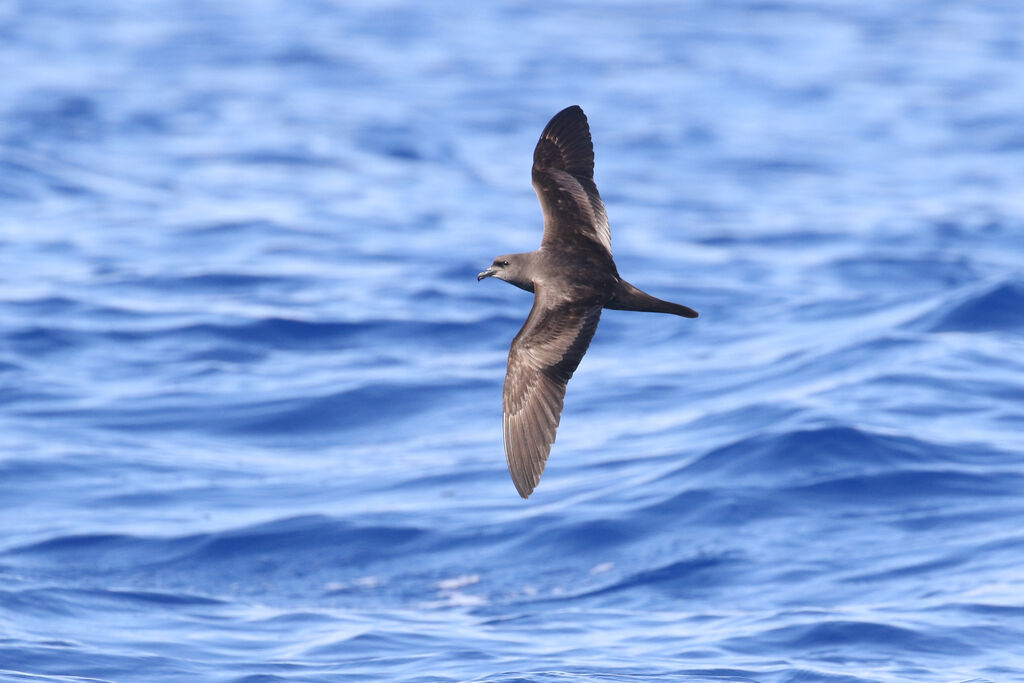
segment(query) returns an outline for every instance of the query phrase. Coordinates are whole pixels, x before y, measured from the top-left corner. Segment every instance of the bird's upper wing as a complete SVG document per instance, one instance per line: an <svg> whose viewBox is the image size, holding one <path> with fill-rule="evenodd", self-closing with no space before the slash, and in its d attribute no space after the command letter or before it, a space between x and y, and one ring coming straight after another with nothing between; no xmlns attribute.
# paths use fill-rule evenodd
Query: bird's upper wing
<svg viewBox="0 0 1024 683"><path fill-rule="evenodd" d="M611 254L610 230L604 206L593 179L594 153L588 122L582 108L574 105L563 110L554 116L544 129L535 149L532 173L532 182L541 204L545 221L543 245L552 246L588 239L602 246Z"/></svg>
<svg viewBox="0 0 1024 683"><path fill-rule="evenodd" d="M549 455L561 414L566 385L587 350L598 324L601 312L601 306L579 306L567 301L545 306L542 292L538 292L530 315L511 345L503 393L503 425L505 449L510 472L518 492L524 499L530 495L538 483Z"/></svg>

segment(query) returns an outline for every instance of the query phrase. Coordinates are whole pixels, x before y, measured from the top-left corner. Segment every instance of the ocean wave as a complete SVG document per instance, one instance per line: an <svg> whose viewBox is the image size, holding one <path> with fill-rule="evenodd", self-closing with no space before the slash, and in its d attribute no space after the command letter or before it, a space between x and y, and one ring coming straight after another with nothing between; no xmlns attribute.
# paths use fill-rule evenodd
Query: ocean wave
<svg viewBox="0 0 1024 683"><path fill-rule="evenodd" d="M877 654L920 652L938 654L951 652L961 656L969 656L975 652L973 647L957 638L941 634L938 629L919 629L872 622L835 620L803 625L793 625L758 634L756 639L737 638L729 640L729 647L745 652L757 651L786 652L791 654L801 651L810 651L839 646L866 647Z"/></svg>
<svg viewBox="0 0 1024 683"><path fill-rule="evenodd" d="M898 468L945 460L955 460L957 451L950 447L941 447L909 437L874 433L848 426L831 426L783 432L779 434L760 434L714 449L666 476L675 478L681 475L695 481L727 482L732 486L748 484L778 485L790 482L811 481L823 477L833 478L846 473L862 472L869 468Z"/></svg>
<svg viewBox="0 0 1024 683"><path fill-rule="evenodd" d="M1016 332L1024 328L1024 281L1010 280L980 289L975 289L952 300L945 302L931 314L922 319L918 323L930 332L963 332L972 333L1002 331Z"/></svg>

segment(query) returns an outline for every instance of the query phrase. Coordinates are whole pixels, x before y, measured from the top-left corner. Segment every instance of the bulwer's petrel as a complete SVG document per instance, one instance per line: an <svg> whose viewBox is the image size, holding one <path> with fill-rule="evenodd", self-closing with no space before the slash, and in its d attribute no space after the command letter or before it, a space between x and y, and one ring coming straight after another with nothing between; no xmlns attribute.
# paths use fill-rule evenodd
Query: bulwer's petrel
<svg viewBox="0 0 1024 683"><path fill-rule="evenodd" d="M535 294L534 303L528 318L511 344L503 393L503 432L508 466L517 491L525 499L534 491L546 464L560 418L566 386L588 348L599 321L602 308L667 313L695 319L699 314L689 307L657 299L620 278L611 254L610 229L603 204L593 179L594 153L587 118L579 106L571 106L556 114L543 130L534 152L532 181L544 214L544 233L539 250L500 256L477 278L496 277Z"/></svg>

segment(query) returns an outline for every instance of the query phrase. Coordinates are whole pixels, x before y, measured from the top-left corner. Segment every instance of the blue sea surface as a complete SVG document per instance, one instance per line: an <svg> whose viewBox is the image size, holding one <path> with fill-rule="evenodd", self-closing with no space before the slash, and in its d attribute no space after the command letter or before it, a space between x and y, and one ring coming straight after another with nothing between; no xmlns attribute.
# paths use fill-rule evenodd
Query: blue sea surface
<svg viewBox="0 0 1024 683"><path fill-rule="evenodd" d="M1024 7L1016 0L785 0L436 3L311 0L0 0L0 679L15 681L709 682L806 683L1024 681ZM625 278L655 295L697 308L699 320L608 310L568 391L557 442L537 493L521 501L506 470L501 433L501 390L508 347L533 303L528 293L476 275L498 254L537 248L543 221L529 178L534 143L548 118L573 103L589 115L617 265Z"/></svg>

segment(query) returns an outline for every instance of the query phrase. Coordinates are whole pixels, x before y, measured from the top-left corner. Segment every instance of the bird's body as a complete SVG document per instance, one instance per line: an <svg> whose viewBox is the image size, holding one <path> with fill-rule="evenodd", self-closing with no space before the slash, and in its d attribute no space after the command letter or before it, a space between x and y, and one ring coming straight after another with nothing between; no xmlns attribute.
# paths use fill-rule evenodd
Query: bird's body
<svg viewBox="0 0 1024 683"><path fill-rule="evenodd" d="M559 421L566 386L591 342L603 308L670 313L686 317L697 317L696 311L681 305L657 299L620 278L611 253L610 232L603 204L593 179L594 156L588 123L582 109L574 105L556 114L545 128L534 151L533 184L544 212L545 224L541 246L538 251L500 256L477 279L494 276L534 293L534 305L524 325L511 344L503 395L503 425L506 457L515 486L522 497L527 498L536 487L547 460Z"/></svg>

